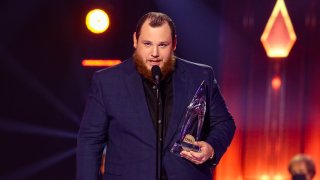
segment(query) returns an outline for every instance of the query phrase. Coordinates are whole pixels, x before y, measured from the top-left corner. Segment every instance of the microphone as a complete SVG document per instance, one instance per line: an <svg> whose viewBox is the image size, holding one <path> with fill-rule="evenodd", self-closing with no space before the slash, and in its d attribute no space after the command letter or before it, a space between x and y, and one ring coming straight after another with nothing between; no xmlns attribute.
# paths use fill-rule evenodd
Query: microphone
<svg viewBox="0 0 320 180"><path fill-rule="evenodd" d="M159 66L155 65L156 66L152 66L151 70L153 79L154 79L157 85L159 85L160 78L161 74L161 70Z"/></svg>
<svg viewBox="0 0 320 180"><path fill-rule="evenodd" d="M156 142L157 140L156 149L156 174L157 180L161 180L162 179L161 177L163 173L163 167L162 169L163 163L163 152L162 154L163 146L163 125L162 118L160 118L160 112L159 114L160 106L160 98L159 87L161 72L161 70L159 66L155 65L156 66L152 66L151 70L152 76L156 84L156 108L156 132L157 130L156 137Z"/></svg>

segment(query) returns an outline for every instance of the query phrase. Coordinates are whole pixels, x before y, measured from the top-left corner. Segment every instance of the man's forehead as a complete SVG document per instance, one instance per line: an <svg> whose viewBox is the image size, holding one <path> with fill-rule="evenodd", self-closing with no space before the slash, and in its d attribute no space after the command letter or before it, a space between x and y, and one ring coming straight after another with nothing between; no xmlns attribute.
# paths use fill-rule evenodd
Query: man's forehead
<svg viewBox="0 0 320 180"><path fill-rule="evenodd" d="M168 22L166 21L164 21L161 25L157 26L154 26L154 27L150 25L151 20L149 19L148 19L142 24L139 35L138 40L145 41L155 41L159 43L165 43L172 42L171 29Z"/></svg>

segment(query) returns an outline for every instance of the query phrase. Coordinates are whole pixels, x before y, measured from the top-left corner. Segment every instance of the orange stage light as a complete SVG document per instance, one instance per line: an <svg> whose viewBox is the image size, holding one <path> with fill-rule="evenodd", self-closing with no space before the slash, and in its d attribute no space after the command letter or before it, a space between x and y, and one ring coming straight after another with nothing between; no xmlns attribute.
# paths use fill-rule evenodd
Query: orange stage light
<svg viewBox="0 0 320 180"><path fill-rule="evenodd" d="M265 174L261 176L260 179L261 180L270 180L270 177L267 175Z"/></svg>
<svg viewBox="0 0 320 180"><path fill-rule="evenodd" d="M110 67L121 63L121 60L115 60L99 59L86 59L82 61L82 66L89 67Z"/></svg>
<svg viewBox="0 0 320 180"><path fill-rule="evenodd" d="M275 58L280 58L287 57L296 40L296 35L288 13L287 10L284 0L277 0L277 2L269 19L266 26L264 31L261 37L261 41L265 49L268 56L268 57Z"/></svg>
<svg viewBox="0 0 320 180"><path fill-rule="evenodd" d="M284 180L285 178L280 174L276 174L278 175L275 175L273 179L276 180Z"/></svg>
<svg viewBox="0 0 320 180"><path fill-rule="evenodd" d="M88 29L92 32L97 34L105 32L108 28L110 23L108 14L104 11L100 9L94 9L89 12L86 17L86 25Z"/></svg>
<svg viewBox="0 0 320 180"><path fill-rule="evenodd" d="M277 76L273 78L272 81L272 88L275 90L279 90L281 86L281 78Z"/></svg>

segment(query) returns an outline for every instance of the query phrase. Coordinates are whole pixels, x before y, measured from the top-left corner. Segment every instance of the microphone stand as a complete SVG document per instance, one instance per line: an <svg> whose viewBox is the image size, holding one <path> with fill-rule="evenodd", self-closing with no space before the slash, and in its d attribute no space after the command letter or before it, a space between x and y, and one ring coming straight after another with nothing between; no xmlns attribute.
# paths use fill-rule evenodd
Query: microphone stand
<svg viewBox="0 0 320 180"><path fill-rule="evenodd" d="M160 72L159 74L155 74L154 77L156 85L156 126L156 137L157 141L156 148L156 178L157 180L161 180L161 177L163 173L163 161L162 163L163 157L162 149L163 151L163 121L159 114L160 106L161 105L160 102L159 90L160 84Z"/></svg>

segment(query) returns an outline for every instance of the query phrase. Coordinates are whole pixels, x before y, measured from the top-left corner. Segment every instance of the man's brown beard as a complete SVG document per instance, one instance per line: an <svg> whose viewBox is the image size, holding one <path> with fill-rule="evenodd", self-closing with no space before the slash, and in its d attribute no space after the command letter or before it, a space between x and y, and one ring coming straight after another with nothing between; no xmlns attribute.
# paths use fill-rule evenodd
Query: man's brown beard
<svg viewBox="0 0 320 180"><path fill-rule="evenodd" d="M133 59L135 64L138 71L143 77L148 79L152 81L153 81L152 74L151 72L147 67L143 61L143 60L135 51L133 54ZM165 79L166 77L172 73L175 67L175 63L176 61L175 56L172 55L171 58L171 60L165 61L162 68L161 69L161 80Z"/></svg>

